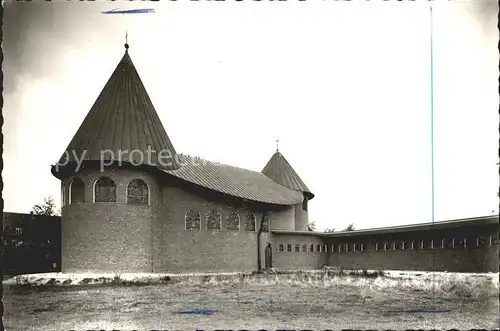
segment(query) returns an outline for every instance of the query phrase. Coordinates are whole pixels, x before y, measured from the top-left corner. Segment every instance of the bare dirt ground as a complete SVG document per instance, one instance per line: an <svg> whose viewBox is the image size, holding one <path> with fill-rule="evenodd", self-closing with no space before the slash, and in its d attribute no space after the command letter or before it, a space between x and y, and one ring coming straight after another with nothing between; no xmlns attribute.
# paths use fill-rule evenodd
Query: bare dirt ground
<svg viewBox="0 0 500 331"><path fill-rule="evenodd" d="M498 329L499 301L498 286L488 278L478 276L463 280L451 279L432 279L433 285L426 279L415 280L415 276L406 279L395 277L368 278L322 274L314 275L290 275L269 275L262 277L193 278L176 281L172 279L163 283L119 282L95 285L57 286L5 285L4 297L6 330L186 330L245 329L249 330L306 329L320 330L357 329L466 329L479 328ZM412 313L403 311L424 307L448 308L450 312L432 313ZM217 310L213 315L182 315L175 312L196 309Z"/></svg>

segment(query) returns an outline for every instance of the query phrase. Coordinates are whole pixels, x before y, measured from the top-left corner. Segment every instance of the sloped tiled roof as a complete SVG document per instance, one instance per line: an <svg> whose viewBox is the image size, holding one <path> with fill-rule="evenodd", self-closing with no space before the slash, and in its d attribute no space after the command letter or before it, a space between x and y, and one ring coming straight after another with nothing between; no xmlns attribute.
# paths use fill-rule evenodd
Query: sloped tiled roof
<svg viewBox="0 0 500 331"><path fill-rule="evenodd" d="M283 205L290 205L301 203L303 199L301 192L292 190L277 183L262 173L209 161L185 155L177 155L181 165L180 169L165 171L165 172L183 180L223 193L233 196L259 202Z"/></svg>
<svg viewBox="0 0 500 331"><path fill-rule="evenodd" d="M314 196L282 154L277 150L261 172L274 181L284 186L293 190L304 192L309 194L310 198Z"/></svg>
<svg viewBox="0 0 500 331"><path fill-rule="evenodd" d="M143 164L157 165L166 169L174 169L178 167L175 157L176 152L159 118L143 84L128 53L128 44L125 53L67 148L70 160L75 162L74 151L79 159L83 156L84 160L100 161L101 157L101 151L111 150L114 154L107 152L103 154L105 160L109 160L112 154L117 162L121 151L121 161L140 163L140 153L129 153L134 150L140 150L143 154ZM158 162L158 154L161 150L161 156L172 155L171 162ZM63 154L59 163L64 164L67 154Z"/></svg>

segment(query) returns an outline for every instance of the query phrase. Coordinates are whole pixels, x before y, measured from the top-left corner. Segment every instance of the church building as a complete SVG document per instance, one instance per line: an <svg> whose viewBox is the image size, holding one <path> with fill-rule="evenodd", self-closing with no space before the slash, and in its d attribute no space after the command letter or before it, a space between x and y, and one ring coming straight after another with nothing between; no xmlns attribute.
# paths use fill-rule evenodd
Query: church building
<svg viewBox="0 0 500 331"><path fill-rule="evenodd" d="M52 174L61 180L62 194L62 272L101 270L105 271L156 272L199 270L255 270L259 248L263 262L270 229L296 231L306 231L308 222L307 204L314 196L280 152L275 153L261 172L225 165L177 153L155 110L128 52L127 43L125 53L58 163L52 167Z"/></svg>
<svg viewBox="0 0 500 331"><path fill-rule="evenodd" d="M329 234L308 231L308 202L315 196L278 150L270 158L261 172L240 168L185 155L177 152L160 120L128 52L129 47L125 43L125 53L57 164L52 166L52 174L61 180L62 204L61 230L62 272L197 272L252 271L258 268L311 269L334 264L346 268L374 268L378 266L421 270L430 267L430 256L439 243L441 249L463 249L463 237L471 233L482 240L481 253L472 253L468 259L475 262L474 270L498 269L498 216L452 222L439 233L439 240L428 234L435 228L406 228L368 233L355 231ZM456 262L442 263L443 270L451 270L462 265L461 254ZM408 254L422 256L414 266L408 263ZM396 260L393 255L397 248L401 253ZM388 261L397 261L398 265L392 266Z"/></svg>

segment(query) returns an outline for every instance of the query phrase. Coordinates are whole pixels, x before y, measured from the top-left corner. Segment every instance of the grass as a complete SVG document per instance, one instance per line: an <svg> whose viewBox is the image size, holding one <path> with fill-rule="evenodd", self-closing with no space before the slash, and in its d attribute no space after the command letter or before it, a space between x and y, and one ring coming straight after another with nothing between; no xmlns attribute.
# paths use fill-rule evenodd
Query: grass
<svg viewBox="0 0 500 331"><path fill-rule="evenodd" d="M401 273L396 275L381 272L332 270L334 271L257 274L139 277L126 279L122 274L106 277L87 277L70 283L52 278L44 281L39 278L30 281L28 277L19 277L17 282L5 286L5 323L8 330L40 330L135 329L139 330L168 329L193 330L197 328L206 330L223 329L339 329L343 328L360 329L407 329L412 328L428 329L432 328L445 329L498 328L498 276L472 275L449 274L441 275ZM400 311L433 306L451 309L449 313L406 313ZM176 310L209 309L218 310L214 315L177 315Z"/></svg>

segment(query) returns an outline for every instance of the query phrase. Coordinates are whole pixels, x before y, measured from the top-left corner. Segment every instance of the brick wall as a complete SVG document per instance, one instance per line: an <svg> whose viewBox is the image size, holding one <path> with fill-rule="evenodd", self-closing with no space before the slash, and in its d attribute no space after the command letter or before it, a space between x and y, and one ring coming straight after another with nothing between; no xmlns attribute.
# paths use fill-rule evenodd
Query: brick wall
<svg viewBox="0 0 500 331"><path fill-rule="evenodd" d="M163 207L161 219L161 236L155 244L159 249L159 254L155 263L155 272L164 272L219 271L223 272L236 271L251 271L257 269L257 232L263 212L269 207L261 205L246 206L236 202L229 203L219 198L217 194L210 194L191 191L180 187L174 183L167 183L163 188ZM272 212L271 227L288 227L294 224L294 218L293 206L287 207L274 207ZM185 213L190 209L201 214L201 230L185 230ZM215 209L222 217L222 231L206 230L206 213ZM226 217L235 210L240 216L240 231L225 230ZM249 212L255 214L257 226L255 232L246 231L244 227L246 216ZM270 235L263 233L261 240L261 251L262 267L264 267L264 250Z"/></svg>
<svg viewBox="0 0 500 331"><path fill-rule="evenodd" d="M245 220L248 212L255 214L257 227L264 211L272 211L271 230L305 230L307 212L302 210L302 205L280 206L260 204L229 197L170 178L160 180L144 172L138 171L108 169L103 172L85 170L78 176L84 180L86 204L63 205L61 230L62 238L62 272L104 271L111 272L179 272L212 271L246 271L255 270L257 266L257 231L245 231ZM267 243L272 243L273 266L280 269L320 268L324 264L336 265L346 269L378 269L441 270L471 272L498 271L498 223L478 226L462 226L441 230L388 233L366 236L323 237L299 234L275 234L263 233L261 239L261 253L262 267L265 267L265 248ZM137 178L142 179L150 186L150 206L126 205L126 187L131 180ZM117 186L117 203L93 203L93 183L101 176L109 176ZM185 213L190 209L201 213L201 230L185 230ZM206 213L214 209L221 214L222 231L206 230ZM227 217L233 210L240 214L240 231L227 230L225 226ZM497 238L494 246L475 247L475 236L493 236ZM416 240L414 250L391 249L392 242L406 241L409 246L412 240ZM450 247L453 237L468 237L468 247ZM332 252L332 245L350 244L349 252ZM68 201L70 177L62 182L66 202ZM420 249L420 240L425 240L428 246L431 239L435 239L436 247ZM355 243L364 245L364 251L351 251ZM383 241L390 245L388 251L383 251ZM375 251L375 242L381 242L380 251ZM445 248L440 247L443 236L446 244ZM284 251L279 252L279 245L283 245ZM307 245L307 252L303 251L303 244ZM294 251L298 243L300 252ZM292 252L286 250L290 243ZM309 248L314 244L314 252ZM321 244L321 252L316 248ZM324 244L328 247L325 253Z"/></svg>
<svg viewBox="0 0 500 331"><path fill-rule="evenodd" d="M146 173L123 170L107 170L103 172L85 171L78 175L85 183L85 204L75 204L63 206L61 230L62 234L62 272L83 272L96 270L110 272L151 272L153 268L152 236L156 229L156 223L158 212L161 208L161 192L155 179ZM150 188L150 206L126 205L126 187L131 180L136 178L144 180ZM93 203L93 184L101 176L106 176L112 179L117 186L117 203ZM71 178L63 180L64 195L68 196Z"/></svg>
<svg viewBox="0 0 500 331"><path fill-rule="evenodd" d="M328 263L328 253L325 253L324 248L324 240L320 237L309 235L296 235L272 234L273 252L274 267L281 269L287 269L291 270L302 269L318 269ZM303 244L307 245L307 251L303 252ZM288 252L286 248L290 245L292 252ZM296 252L296 245L299 244L299 252ZM314 251L309 250L311 245L314 245ZM280 245L283 245L283 251L279 251ZM321 252L316 249L319 244L321 248Z"/></svg>
<svg viewBox="0 0 500 331"><path fill-rule="evenodd" d="M498 225L489 225L477 226L462 226L450 229L380 234L367 236L352 236L341 238L326 238L325 241L330 248L329 257L329 264L349 269L410 270L464 272L498 272L499 268L498 259L498 240L490 248L489 243L489 236L498 237ZM467 247L452 247L452 238L463 238L467 236ZM476 236L487 236L487 243L480 247L476 246ZM402 240L407 243L406 249L402 251L401 246ZM344 252L345 244L349 244L349 252ZM434 249L430 248L430 240L434 240ZM387 241L388 248L385 252L383 245ZM440 247L442 238L444 238L444 248ZM364 244L364 251L360 251L360 244ZM421 240L424 240L424 250L420 245ZM353 244L357 244L357 250L353 251ZM337 252L339 244L342 248L342 252ZM379 241L379 251L374 248ZM394 241L398 245L394 249L392 245ZM414 241L414 248L411 249L411 241ZM335 251L332 253L332 245L335 245Z"/></svg>

